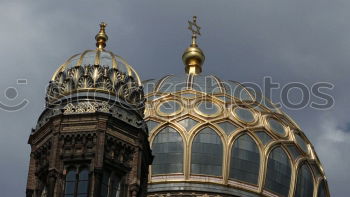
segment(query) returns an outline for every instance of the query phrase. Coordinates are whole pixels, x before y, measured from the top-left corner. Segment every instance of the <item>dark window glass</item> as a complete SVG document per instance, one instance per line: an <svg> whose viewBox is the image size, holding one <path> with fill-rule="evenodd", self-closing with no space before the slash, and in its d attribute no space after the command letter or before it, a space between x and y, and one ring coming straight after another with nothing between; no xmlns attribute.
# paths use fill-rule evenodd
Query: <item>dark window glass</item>
<svg viewBox="0 0 350 197"><path fill-rule="evenodd" d="M204 101L202 102L197 106L199 111L206 115L213 115L219 112L219 106L214 103L208 101Z"/></svg>
<svg viewBox="0 0 350 197"><path fill-rule="evenodd" d="M101 188L101 197L108 197L109 182L110 178L110 173L106 171L104 171L103 174Z"/></svg>
<svg viewBox="0 0 350 197"><path fill-rule="evenodd" d="M204 174L218 176L222 176L222 169L223 147L222 142L220 138L217 134L213 129L207 127L200 131L196 136L194 140L192 145L191 164L191 174Z"/></svg>
<svg viewBox="0 0 350 197"><path fill-rule="evenodd" d="M159 86L159 91L162 92L175 92L188 89L187 88L187 80L188 76L186 75L182 75L184 76L171 76L164 80L160 87Z"/></svg>
<svg viewBox="0 0 350 197"><path fill-rule="evenodd" d="M291 165L289 159L287 155L282 148L278 147L277 146L270 154L268 160L267 172L266 177L265 187L273 192L286 197L288 196L290 184L291 174Z"/></svg>
<svg viewBox="0 0 350 197"><path fill-rule="evenodd" d="M174 129L170 127L166 127L159 132L155 138L152 145L152 152L154 156L152 167L152 173L155 174L178 173L183 173L183 143L182 138L178 132Z"/></svg>
<svg viewBox="0 0 350 197"><path fill-rule="evenodd" d="M326 185L324 180L323 179L319 185L318 189L318 193L317 197L327 197L326 189Z"/></svg>
<svg viewBox="0 0 350 197"><path fill-rule="evenodd" d="M192 84L193 89L201 92L205 92L209 94L220 93L221 93L221 90L219 85L216 79L212 76L205 76L195 75L193 78L193 86Z"/></svg>
<svg viewBox="0 0 350 197"><path fill-rule="evenodd" d="M120 192L120 178L118 176L114 176L111 178L110 185L110 189L111 187L110 191L111 195L109 196L114 197L115 197L119 196Z"/></svg>
<svg viewBox="0 0 350 197"><path fill-rule="evenodd" d="M231 155L230 172L229 177L235 179L254 184L258 183L259 170L260 162L260 156L258 148L256 144L252 138L246 134L244 134L237 139L233 146L231 150Z"/></svg>
<svg viewBox="0 0 350 197"><path fill-rule="evenodd" d="M76 175L76 170L74 169L70 169L66 175L65 188L65 195L63 195L67 197L74 196L75 192L77 178Z"/></svg>
<svg viewBox="0 0 350 197"><path fill-rule="evenodd" d="M313 179L312 174L309 167L308 168L307 164L303 164L300 168L298 174L297 183L296 187L295 196L309 197L313 197Z"/></svg>
<svg viewBox="0 0 350 197"><path fill-rule="evenodd" d="M254 121L254 117L251 111L245 108L238 107L234 110L238 118L243 121L248 122L252 122Z"/></svg>
<svg viewBox="0 0 350 197"><path fill-rule="evenodd" d="M159 123L155 121L151 120L147 121L147 124L149 132L152 132L155 127L158 126Z"/></svg>
<svg viewBox="0 0 350 197"><path fill-rule="evenodd" d="M173 114L179 112L181 110L181 106L179 102L175 101L168 101L166 102L161 104L159 108L159 109L162 113L169 114Z"/></svg>
<svg viewBox="0 0 350 197"><path fill-rule="evenodd" d="M287 147L292 156L294 160L298 158L301 154L299 150L296 146L297 145L294 145L290 144L292 145L287 145Z"/></svg>
<svg viewBox="0 0 350 197"><path fill-rule="evenodd" d="M190 118L185 118L187 119L184 119L177 122L182 125L186 130L186 131L190 131L197 123L198 125L198 121L194 120Z"/></svg>
<svg viewBox="0 0 350 197"><path fill-rule="evenodd" d="M225 122L218 123L218 124L224 131L227 135L231 135L230 134L237 129L237 127L235 125L228 121L223 121Z"/></svg>
<svg viewBox="0 0 350 197"><path fill-rule="evenodd" d="M280 135L284 136L286 133L286 132L282 124L278 121L272 118L271 118L268 120L270 128L275 132Z"/></svg>
<svg viewBox="0 0 350 197"><path fill-rule="evenodd" d="M267 135L265 131L256 131L255 133L259 138L264 145L265 145L272 141L272 139L268 134Z"/></svg>
<svg viewBox="0 0 350 197"><path fill-rule="evenodd" d="M89 173L88 169L84 169L80 171L79 176L78 189L78 193L77 191L78 196L83 197L87 197L88 195L88 191L89 177Z"/></svg>
<svg viewBox="0 0 350 197"><path fill-rule="evenodd" d="M304 139L298 134L295 135L295 136L297 144L299 145L304 152L308 152L308 148L306 143Z"/></svg>

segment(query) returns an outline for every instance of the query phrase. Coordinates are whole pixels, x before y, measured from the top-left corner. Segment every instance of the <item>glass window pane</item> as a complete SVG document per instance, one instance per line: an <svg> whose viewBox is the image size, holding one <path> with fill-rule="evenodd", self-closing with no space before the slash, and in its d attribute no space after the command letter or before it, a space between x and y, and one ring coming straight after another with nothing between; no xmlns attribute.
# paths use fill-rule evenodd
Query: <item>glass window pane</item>
<svg viewBox="0 0 350 197"><path fill-rule="evenodd" d="M65 190L65 194L74 194L75 186L75 182L68 181L67 183L66 181Z"/></svg>
<svg viewBox="0 0 350 197"><path fill-rule="evenodd" d="M187 80L188 76L186 75L182 75L184 76L170 76L166 79L164 80L159 89L160 92L175 92L187 89Z"/></svg>
<svg viewBox="0 0 350 197"><path fill-rule="evenodd" d="M75 181L76 179L76 174L75 169L72 169L71 171L70 169L66 175L66 181Z"/></svg>
<svg viewBox="0 0 350 197"><path fill-rule="evenodd" d="M265 131L256 131L255 133L259 138L264 145L265 145L272 141L272 139L268 134L267 135Z"/></svg>
<svg viewBox="0 0 350 197"><path fill-rule="evenodd" d="M183 126L186 130L187 131L189 131L199 122L190 118L186 118L177 122L179 123L179 124Z"/></svg>
<svg viewBox="0 0 350 197"><path fill-rule="evenodd" d="M318 189L318 193L317 197L327 197L326 189L326 185L324 180L323 179L319 185Z"/></svg>
<svg viewBox="0 0 350 197"><path fill-rule="evenodd" d="M76 170L74 169L70 169L66 175L65 188L65 194L74 194L75 190L75 187L77 179L76 174Z"/></svg>
<svg viewBox="0 0 350 197"><path fill-rule="evenodd" d="M298 158L301 154L299 150L296 146L297 145L287 145L287 147L292 156L294 160Z"/></svg>
<svg viewBox="0 0 350 197"><path fill-rule="evenodd" d="M234 111L235 113L239 119L245 122L253 122L255 119L253 113L249 110L245 108L239 107L235 108Z"/></svg>
<svg viewBox="0 0 350 197"><path fill-rule="evenodd" d="M193 89L201 92L205 92L209 94L220 93L221 93L221 90L219 85L216 79L212 76L208 76L194 75L193 78L193 82L192 87Z"/></svg>
<svg viewBox="0 0 350 197"><path fill-rule="evenodd" d="M152 167L152 173L155 174L178 173L183 173L183 143L182 138L178 132L174 129L170 127L166 127L160 131L154 139L152 146L152 152L154 156Z"/></svg>
<svg viewBox="0 0 350 197"><path fill-rule="evenodd" d="M147 121L147 124L149 132L152 132L155 127L158 126L159 123L155 121L151 120Z"/></svg>
<svg viewBox="0 0 350 197"><path fill-rule="evenodd" d="M79 181L78 188L78 194L87 194L88 192L88 181Z"/></svg>
<svg viewBox="0 0 350 197"><path fill-rule="evenodd" d="M89 178L89 173L88 169L84 169L80 171L79 176L79 180L88 180Z"/></svg>
<svg viewBox="0 0 350 197"><path fill-rule="evenodd" d="M225 121L217 124L224 130L224 132L228 135L229 135L238 128L236 127L238 126L236 126L230 122L229 121Z"/></svg>
<svg viewBox="0 0 350 197"><path fill-rule="evenodd" d="M278 147L277 146L270 154L268 160L267 172L266 177L265 187L273 192L274 192L282 196L287 197L289 192L290 183L291 175L291 168L289 159L287 155L283 150L282 148Z"/></svg>
<svg viewBox="0 0 350 197"><path fill-rule="evenodd" d="M295 135L295 136L297 144L298 144L303 151L307 153L308 152L308 148L306 143L302 137L298 134Z"/></svg>
<svg viewBox="0 0 350 197"><path fill-rule="evenodd" d="M208 101L204 101L200 103L197 107L199 111L206 115L211 115L215 114L219 112L219 106L216 104Z"/></svg>
<svg viewBox="0 0 350 197"><path fill-rule="evenodd" d="M312 174L309 167L308 168L307 164L303 164L300 168L298 174L297 183L296 187L295 196L309 197L313 197L313 179Z"/></svg>
<svg viewBox="0 0 350 197"><path fill-rule="evenodd" d="M194 140L192 145L191 162L191 174L204 174L218 176L222 176L222 169L223 147L222 142L220 138L217 134L213 129L207 127L201 130L196 136Z"/></svg>
<svg viewBox="0 0 350 197"><path fill-rule="evenodd" d="M270 118L268 121L270 128L275 132L280 135L284 136L286 133L286 132L282 124L278 121L276 119Z"/></svg>
<svg viewBox="0 0 350 197"><path fill-rule="evenodd" d="M181 109L181 104L179 102L175 101L168 101L166 102L161 104L159 108L159 109L162 113L169 114L173 114L178 113Z"/></svg>
<svg viewBox="0 0 350 197"><path fill-rule="evenodd" d="M260 162L260 156L258 148L256 144L252 138L248 134L244 134L236 140L234 145L231 150L231 155L230 172L229 177L235 179L239 180L253 184L257 184L258 182Z"/></svg>
<svg viewBox="0 0 350 197"><path fill-rule="evenodd" d="M232 81L224 81L226 82L222 82L222 83L224 86L227 94L231 94L230 95L235 97L241 100L245 100L249 101L253 100L249 93L248 92L244 87L240 85L236 82Z"/></svg>

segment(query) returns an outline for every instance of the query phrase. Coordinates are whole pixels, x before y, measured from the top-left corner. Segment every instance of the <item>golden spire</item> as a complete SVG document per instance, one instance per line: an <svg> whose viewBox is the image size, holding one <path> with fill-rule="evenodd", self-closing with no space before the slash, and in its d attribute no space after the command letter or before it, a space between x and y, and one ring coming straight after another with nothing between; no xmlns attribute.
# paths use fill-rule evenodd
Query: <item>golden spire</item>
<svg viewBox="0 0 350 197"><path fill-rule="evenodd" d="M106 45L106 41L108 40L108 37L105 31L105 27L108 25L103 22L101 22L100 25L100 29L98 33L95 37L96 42L96 46L99 50L103 50L104 49Z"/></svg>
<svg viewBox="0 0 350 197"><path fill-rule="evenodd" d="M188 21L189 25L188 29L192 32L192 42L190 46L184 51L182 58L183 62L185 65L185 69L186 73L191 74L198 74L202 72L202 65L205 59L204 53L202 51L198 46L197 43L197 35L201 35L200 32L200 28L197 24L197 17L193 15L193 21Z"/></svg>

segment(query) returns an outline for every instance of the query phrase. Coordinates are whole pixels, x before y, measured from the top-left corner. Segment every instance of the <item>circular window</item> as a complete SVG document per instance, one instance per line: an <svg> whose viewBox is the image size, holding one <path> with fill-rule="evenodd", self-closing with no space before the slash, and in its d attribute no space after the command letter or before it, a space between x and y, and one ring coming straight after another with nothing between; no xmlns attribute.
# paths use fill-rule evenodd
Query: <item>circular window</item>
<svg viewBox="0 0 350 197"><path fill-rule="evenodd" d="M167 101L165 102L160 104L158 108L158 113L161 115L167 115L165 116L174 115L180 113L182 110L182 106L180 102L176 101Z"/></svg>
<svg viewBox="0 0 350 197"><path fill-rule="evenodd" d="M254 122L255 118L253 113L248 109L246 108L238 107L234 109L234 113L236 117L240 120L244 122Z"/></svg>
<svg viewBox="0 0 350 197"><path fill-rule="evenodd" d="M308 152L308 148L306 143L302 137L298 134L295 134L295 136L296 142L303 151L307 153Z"/></svg>
<svg viewBox="0 0 350 197"><path fill-rule="evenodd" d="M202 101L197 105L195 109L200 115L209 116L217 116L220 112L220 108L217 104L207 101Z"/></svg>
<svg viewBox="0 0 350 197"><path fill-rule="evenodd" d="M278 121L276 119L270 118L268 121L269 126L273 132L277 133L279 135L284 136L286 135L286 131L283 125Z"/></svg>

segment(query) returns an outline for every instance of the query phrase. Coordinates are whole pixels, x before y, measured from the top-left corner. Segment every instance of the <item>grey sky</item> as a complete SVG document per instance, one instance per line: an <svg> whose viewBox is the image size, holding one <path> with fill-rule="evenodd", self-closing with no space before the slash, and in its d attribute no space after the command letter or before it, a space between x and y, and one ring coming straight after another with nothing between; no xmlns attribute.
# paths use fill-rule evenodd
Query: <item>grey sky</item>
<svg viewBox="0 0 350 197"><path fill-rule="evenodd" d="M0 189L2 197L15 197L24 196L30 148L27 142L29 134L44 106L45 87L56 68L72 55L95 47L94 37L100 21L108 23L107 31L110 39L107 44L108 49L123 57L134 67L144 80L150 78L159 78L166 74L178 74L184 72L181 57L183 51L190 43L190 34L187 29L187 22L193 15L197 15L202 31L199 43L206 56L203 72L213 74L223 79L230 79L242 82L256 82L261 85L264 76L271 76L275 82L279 82L283 85L289 82L297 81L309 85L321 81L331 82L336 86L330 93L335 97L335 106L328 110L316 110L309 107L299 110L286 110L301 127L313 143L325 169L329 182L332 196L341 197L347 196L350 177L350 138L349 125L350 119L348 115L350 94L348 90L350 67L350 0L216 0L190 0L98 1L79 0L73 1L51 1L45 0L27 1L10 1L2 0L0 4L0 42L1 46L0 101L5 104L14 105L26 98L30 103L22 110L10 113L0 110L1 131L0 136L0 158L5 158L0 161ZM3 94L8 87L16 87L19 93L18 97L11 101L5 98ZM28 85L16 85L17 79L27 79ZM279 101L277 90L272 100Z"/></svg>

